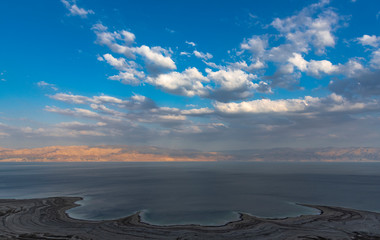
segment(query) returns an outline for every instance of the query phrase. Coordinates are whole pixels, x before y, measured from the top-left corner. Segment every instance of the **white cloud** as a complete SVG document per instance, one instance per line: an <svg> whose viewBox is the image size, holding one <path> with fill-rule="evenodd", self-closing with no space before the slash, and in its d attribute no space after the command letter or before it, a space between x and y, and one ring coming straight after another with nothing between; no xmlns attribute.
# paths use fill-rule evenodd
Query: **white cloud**
<svg viewBox="0 0 380 240"><path fill-rule="evenodd" d="M371 66L372 67L376 69L380 69L380 49L375 50L373 53L372 53L370 62Z"/></svg>
<svg viewBox="0 0 380 240"><path fill-rule="evenodd" d="M263 56L268 46L268 41L265 36L254 36L252 37L246 41L243 42L240 47L241 47L241 49L250 51L255 59Z"/></svg>
<svg viewBox="0 0 380 240"><path fill-rule="evenodd" d="M284 114L299 113L301 114L306 113L316 113L314 114L325 112L351 112L374 109L378 108L378 104L377 101L365 102L352 102L341 96L334 93L326 97L322 98L306 96L302 99L280 99L278 100L262 99L250 101L224 103L218 102L214 103L215 110L224 114L249 114L272 113L280 113Z"/></svg>
<svg viewBox="0 0 380 240"><path fill-rule="evenodd" d="M209 53L206 53L200 52L196 50L194 50L193 53L197 58L200 58L204 60L208 60L214 57L213 56L213 55Z"/></svg>
<svg viewBox="0 0 380 240"><path fill-rule="evenodd" d="M138 85L140 82L140 78L142 78L146 75L144 73L136 71L133 69L130 70L122 72L119 72L119 74L108 77L108 79L113 80L119 81L123 83L123 84L132 85Z"/></svg>
<svg viewBox="0 0 380 240"><path fill-rule="evenodd" d="M253 83L250 81L256 77L252 74L248 74L243 71L238 69L236 70L221 70L214 72L212 72L209 68L207 71L208 75L207 75L209 79L213 80L216 84L220 86L220 89L231 91L239 89L249 89L253 87Z"/></svg>
<svg viewBox="0 0 380 240"><path fill-rule="evenodd" d="M365 102L352 102L345 98L341 96L334 93L332 93L332 94L325 98L324 101L325 106L324 106L326 111L331 112L335 112L352 111L366 109L377 108L377 104L379 104L375 101L372 101L364 103Z"/></svg>
<svg viewBox="0 0 380 240"><path fill-rule="evenodd" d="M197 45L193 42L189 41L185 41L185 43L194 47Z"/></svg>
<svg viewBox="0 0 380 240"><path fill-rule="evenodd" d="M69 94L61 93L57 93L57 94L49 96L50 98L68 103L79 104L84 104L88 105L92 104L101 105L110 104L116 106L120 108L129 109L151 109L156 107L154 101L144 96L136 94L132 95L129 99L122 99L106 95L104 95L89 97L78 95Z"/></svg>
<svg viewBox="0 0 380 240"><path fill-rule="evenodd" d="M325 52L326 47L335 47L335 37L333 32L340 19L338 15L331 10L325 10L315 18L312 17L317 8L319 8L325 4L321 4L320 6L314 5L304 8L299 14L283 19L277 18L270 24L275 28L283 34L284 34L286 38L292 45L297 52L308 52L310 43L314 47L317 54L321 54Z"/></svg>
<svg viewBox="0 0 380 240"><path fill-rule="evenodd" d="M214 113L214 110L206 107L207 108L200 108L196 109L196 108L193 109L181 110L181 113L185 115L204 115Z"/></svg>
<svg viewBox="0 0 380 240"><path fill-rule="evenodd" d="M99 103L112 103L119 104L123 104L127 101L114 97L105 95L101 95L99 96L95 96L91 99L94 99L90 102Z"/></svg>
<svg viewBox="0 0 380 240"><path fill-rule="evenodd" d="M207 74L208 73L207 77L215 84L209 98L224 102L232 100L244 99L253 96L254 90L258 88L260 84L255 84L251 81L257 77L257 76L253 74L247 73L239 69L235 69L227 68L214 72L210 69L206 69Z"/></svg>
<svg viewBox="0 0 380 240"><path fill-rule="evenodd" d="M328 4L328 0L307 6L299 12L292 16L280 19L280 18L274 19L270 25L277 30L279 34L270 35L266 34L262 35L255 35L249 39L243 41L240 47L242 51L236 53L239 56L245 57L244 53L248 50L251 54L249 59L250 65L244 59L230 65L231 68L240 69L252 73L262 74L264 70L258 71L270 65L267 63L271 62L275 64L276 70L274 74L265 78L272 80L269 86L290 89L299 89L299 80L302 76L301 72L304 72L315 77L319 77L324 74L334 74L339 72L338 65L333 65L330 61L326 60L317 61L312 59L309 63L301 56L307 54L311 51L319 55L326 53L326 49L335 47L336 41L334 34L342 18L330 8L324 7ZM294 67L296 67L301 71L294 73ZM271 42L281 44L270 46Z"/></svg>
<svg viewBox="0 0 380 240"><path fill-rule="evenodd" d="M108 29L109 28L105 26L101 23L96 23L98 24L94 24L91 29L95 31L104 32L106 32Z"/></svg>
<svg viewBox="0 0 380 240"><path fill-rule="evenodd" d="M366 46L378 47L380 44L380 37L379 37L375 35L370 36L368 35L363 35L363 37L357 38L357 40L361 45Z"/></svg>
<svg viewBox="0 0 380 240"><path fill-rule="evenodd" d="M191 53L183 51L179 53L181 54L180 55L190 56L191 54Z"/></svg>
<svg viewBox="0 0 380 240"><path fill-rule="evenodd" d="M104 45L108 47L114 52L116 53L125 55L126 57L134 59L135 57L134 52L133 54L133 50L134 49L129 46L134 43L135 38L134 34L124 30L117 32L109 32L107 27L100 23L98 23L93 25L92 30L93 30L97 37L96 43L100 45ZM123 45L118 43L117 41L122 41Z"/></svg>
<svg viewBox="0 0 380 240"><path fill-rule="evenodd" d="M132 61L126 62L127 61L123 58L116 58L114 57L110 54L105 54L104 53L103 58L108 64L112 66L116 69L120 71L119 74L112 76L108 77L108 79L113 80L121 81L122 83L132 85L138 85L145 76L145 73L136 69L140 67L136 62Z"/></svg>
<svg viewBox="0 0 380 240"><path fill-rule="evenodd" d="M305 99L284 99L278 100L262 99L258 100L248 101L237 103L233 102L227 103L215 102L214 106L216 110L222 113L231 114L261 113L281 113L302 111L306 109L308 105L313 103L319 101L319 98L305 97Z"/></svg>
<svg viewBox="0 0 380 240"><path fill-rule="evenodd" d="M242 60L243 61L236 62L231 64L230 67L236 69L241 69L248 72L253 72L259 69L261 69L265 67L265 64L259 60L258 60L255 62L248 65L246 61Z"/></svg>
<svg viewBox="0 0 380 240"><path fill-rule="evenodd" d="M144 58L144 61L148 70L155 72L160 72L168 70L175 70L176 66L173 60L168 56L168 52L164 49L160 47L153 47L151 48L147 46L143 45L134 49L134 52L138 53L140 55ZM162 55L166 53L166 56Z"/></svg>
<svg viewBox="0 0 380 240"><path fill-rule="evenodd" d="M203 60L204 63L208 66L212 68L219 69L227 69L226 67L221 65L217 65L216 63L212 62L208 62Z"/></svg>
<svg viewBox="0 0 380 240"><path fill-rule="evenodd" d="M42 88L47 87L52 89L56 91L59 89L54 85L56 84L51 84L44 81L39 81L41 82L37 82L37 86L38 86Z"/></svg>
<svg viewBox="0 0 380 240"><path fill-rule="evenodd" d="M181 121L186 120L186 116L178 115L161 115L157 117L162 120L177 121Z"/></svg>
<svg viewBox="0 0 380 240"><path fill-rule="evenodd" d="M102 56L98 55L97 56L97 60L103 62L104 60L104 58Z"/></svg>
<svg viewBox="0 0 380 240"><path fill-rule="evenodd" d="M362 73L367 70L364 66L360 63L358 58L351 58L344 64L339 64L338 67L337 73L339 73L349 77L353 77L354 76Z"/></svg>
<svg viewBox="0 0 380 240"><path fill-rule="evenodd" d="M124 117L126 117L126 113L121 112L110 108L102 104L91 104L90 106L93 110L97 110L99 112L111 115L119 118Z"/></svg>
<svg viewBox="0 0 380 240"><path fill-rule="evenodd" d="M104 54L103 57L104 61L105 59L107 63L112 66L116 69L120 71L124 71L132 67L135 67L136 63L132 61L131 60L128 64L124 58L116 58L114 57L110 54Z"/></svg>
<svg viewBox="0 0 380 240"><path fill-rule="evenodd" d="M53 99L69 103L82 104L84 104L88 102L92 102L93 101L91 98L79 95L75 95L62 93L57 93L57 94L50 96L49 97Z"/></svg>
<svg viewBox="0 0 380 240"><path fill-rule="evenodd" d="M81 116L85 117L94 118L99 117L99 114L90 110L81 108L74 108L75 112L76 113Z"/></svg>
<svg viewBox="0 0 380 240"><path fill-rule="evenodd" d="M121 39L126 43L124 44L130 45L134 43L135 42L135 38L136 38L134 34L128 31L124 30L123 30L121 31L120 32L121 36L124 36Z"/></svg>
<svg viewBox="0 0 380 240"><path fill-rule="evenodd" d="M317 61L315 60L311 60L308 65L308 69L307 72L311 75L315 76L319 76L322 74L331 74L337 71L338 67L332 64L330 61L326 60Z"/></svg>
<svg viewBox="0 0 380 240"><path fill-rule="evenodd" d="M208 89L202 83L210 81L205 77L195 68L189 68L181 73L177 72L173 72L166 74L161 74L156 77L148 77L147 82L162 89L167 92L191 97L196 95L200 96L204 96L208 94Z"/></svg>
<svg viewBox="0 0 380 240"><path fill-rule="evenodd" d="M94 11L90 10L87 10L83 8L79 8L77 5L75 0L67 1L69 0L61 0L61 1L69 11L71 16L79 16L83 18L85 18L90 14L94 14Z"/></svg>
<svg viewBox="0 0 380 240"><path fill-rule="evenodd" d="M314 60L307 61L298 53L293 53L293 57L289 58L289 62L298 68L301 72L306 72L310 75L318 77L322 75L323 74L332 74L337 72L338 70L338 66L333 65L330 61L326 60L322 60L318 61Z"/></svg>
<svg viewBox="0 0 380 240"><path fill-rule="evenodd" d="M288 61L298 68L301 71L305 71L307 70L308 62L303 58L301 54L297 53L293 53L293 55Z"/></svg>

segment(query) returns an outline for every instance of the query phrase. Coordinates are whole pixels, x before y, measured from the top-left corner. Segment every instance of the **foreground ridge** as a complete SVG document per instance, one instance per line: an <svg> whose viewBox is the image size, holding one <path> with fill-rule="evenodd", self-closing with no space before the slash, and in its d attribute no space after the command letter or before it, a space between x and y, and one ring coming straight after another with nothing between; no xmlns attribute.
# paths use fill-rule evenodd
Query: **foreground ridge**
<svg viewBox="0 0 380 240"><path fill-rule="evenodd" d="M231 222L221 226L180 225L168 226L159 226L141 222L139 213L123 218L114 220L94 221L74 219L66 215L66 210L78 206L75 202L83 199L78 197L53 197L48 198L17 200L9 199L0 201L0 239L19 239L26 240L39 239L43 240L52 239L95 239L228 239L380 239L380 214L378 213L343 208L302 204L304 206L312 207L321 210L321 215L307 215L296 217L280 219L270 219L254 217L247 214L240 214L240 220Z"/></svg>

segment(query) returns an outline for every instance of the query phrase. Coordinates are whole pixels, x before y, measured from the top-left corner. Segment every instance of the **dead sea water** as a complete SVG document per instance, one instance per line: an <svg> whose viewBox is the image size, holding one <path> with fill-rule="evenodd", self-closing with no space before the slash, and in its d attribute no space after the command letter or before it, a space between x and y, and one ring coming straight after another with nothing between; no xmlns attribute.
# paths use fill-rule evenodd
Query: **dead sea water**
<svg viewBox="0 0 380 240"><path fill-rule="evenodd" d="M192 163L172 162L170 163L0 163L0 198L32 198L56 196L80 196L85 198L80 202L82 206L69 210L69 214L73 217L85 219L113 219L127 216L138 211L142 211L143 220L150 223L167 225L188 223L208 225L218 225L238 219L238 212L243 212L262 217L276 217L297 216L303 214L317 214L316 210L296 205L295 203L303 203L338 206L380 212L380 163L272 163L222 162Z"/></svg>

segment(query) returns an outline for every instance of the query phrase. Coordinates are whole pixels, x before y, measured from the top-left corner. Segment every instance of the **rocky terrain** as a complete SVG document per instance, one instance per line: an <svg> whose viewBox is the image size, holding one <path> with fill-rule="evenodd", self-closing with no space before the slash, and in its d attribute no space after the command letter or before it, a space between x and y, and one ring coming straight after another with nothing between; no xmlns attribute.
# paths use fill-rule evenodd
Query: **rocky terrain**
<svg viewBox="0 0 380 240"><path fill-rule="evenodd" d="M94 239L175 239L278 239L380 239L380 214L371 212L336 207L305 205L311 207L321 210L321 215L311 215L280 219L271 219L259 218L245 214L241 214L240 220L228 223L222 226L179 225L169 226L163 226L151 225L140 221L139 213L121 219L100 221L89 221L70 218L65 212L69 209L78 206L74 203L82 198L73 197L53 197L53 198L18 200L0 200L0 239L18 239L27 240L38 239L42 240L53 239Z"/></svg>

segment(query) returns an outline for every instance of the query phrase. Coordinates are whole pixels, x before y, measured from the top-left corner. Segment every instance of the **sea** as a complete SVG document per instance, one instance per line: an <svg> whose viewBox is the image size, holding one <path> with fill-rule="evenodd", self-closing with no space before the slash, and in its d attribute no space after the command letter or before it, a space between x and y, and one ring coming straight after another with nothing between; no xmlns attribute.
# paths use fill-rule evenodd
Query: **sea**
<svg viewBox="0 0 380 240"><path fill-rule="evenodd" d="M298 205L302 204L311 204L336 206L380 212L380 163L293 163L224 162L171 162L149 163L91 162L73 163L0 163L0 199L18 199L60 196L69 196L84 197L77 203L81 205L69 210L68 214L74 218L94 220L105 220L122 218L140 211L143 221L153 224L164 225L186 224L219 225L239 219L239 213L247 213L255 216L269 218L280 218L311 214L319 214L318 210Z"/></svg>

